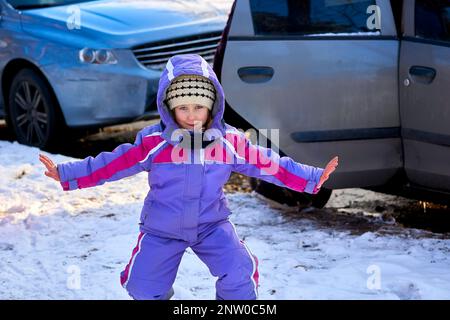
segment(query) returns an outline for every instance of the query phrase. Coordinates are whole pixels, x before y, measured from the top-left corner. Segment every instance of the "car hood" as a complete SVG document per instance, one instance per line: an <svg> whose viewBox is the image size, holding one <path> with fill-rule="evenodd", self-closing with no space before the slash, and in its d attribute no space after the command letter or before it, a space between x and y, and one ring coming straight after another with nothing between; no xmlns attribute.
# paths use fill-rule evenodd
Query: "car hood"
<svg viewBox="0 0 450 320"><path fill-rule="evenodd" d="M35 35L41 34L47 37L52 35L58 37L57 33L64 33L63 38L69 39L73 37L85 37L93 40L97 39L114 47L127 47L153 41L160 40L192 33L206 32L219 30L225 26L228 12L231 7L231 2L220 1L215 4L204 0L178 0L174 1L166 0L104 0L79 3L75 5L69 5L38 9L26 10L22 11L22 26L24 30Z"/></svg>

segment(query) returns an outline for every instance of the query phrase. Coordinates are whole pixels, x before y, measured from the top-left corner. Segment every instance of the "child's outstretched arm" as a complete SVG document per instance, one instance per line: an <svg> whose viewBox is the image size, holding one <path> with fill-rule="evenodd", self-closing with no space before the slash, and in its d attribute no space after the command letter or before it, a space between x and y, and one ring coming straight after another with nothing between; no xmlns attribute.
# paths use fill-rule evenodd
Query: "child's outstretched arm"
<svg viewBox="0 0 450 320"><path fill-rule="evenodd" d="M67 191L97 186L101 185L108 181L113 181L139 173L145 169L142 162L148 157L148 147L152 147L150 143L144 144L141 133L139 133L134 144L126 143L118 146L111 152L104 152L100 153L95 157L88 157L82 160L55 165L48 157L40 154L40 161L46 166L47 170L46 175L60 182L63 190Z"/></svg>
<svg viewBox="0 0 450 320"><path fill-rule="evenodd" d="M330 174L335 170L338 164L338 157L334 157L325 168L319 168L295 162L291 157L281 157L274 150L253 144L246 138L244 134L237 132L232 132L227 135L228 147L233 149L232 151L236 157L234 167L234 171L249 176L254 177L279 186L289 188L298 192L304 192L312 194L318 193L324 182L328 179Z"/></svg>

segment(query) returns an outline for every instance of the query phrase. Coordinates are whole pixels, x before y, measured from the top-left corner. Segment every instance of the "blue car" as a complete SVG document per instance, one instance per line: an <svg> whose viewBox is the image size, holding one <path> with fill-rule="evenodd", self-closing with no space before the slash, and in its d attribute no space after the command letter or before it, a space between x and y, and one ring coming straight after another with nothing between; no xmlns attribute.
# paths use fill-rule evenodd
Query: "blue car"
<svg viewBox="0 0 450 320"><path fill-rule="evenodd" d="M224 1L208 2L202 0L190 1L151 0L131 1L105 0L95 1L73 0L0 0L0 117L5 118L7 124L13 131L19 143L46 148L58 143L67 128L92 128L150 118L157 115L155 101L160 74L170 56L181 53L198 53L211 63L226 22L231 2Z"/></svg>

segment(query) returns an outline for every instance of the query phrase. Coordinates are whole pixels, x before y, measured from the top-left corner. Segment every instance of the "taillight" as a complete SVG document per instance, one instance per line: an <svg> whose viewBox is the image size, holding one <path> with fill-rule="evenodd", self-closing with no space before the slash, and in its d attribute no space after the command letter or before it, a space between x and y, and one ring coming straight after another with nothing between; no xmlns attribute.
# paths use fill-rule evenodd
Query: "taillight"
<svg viewBox="0 0 450 320"><path fill-rule="evenodd" d="M217 76L219 81L221 81L221 73L223 62L225 49L227 41L233 15L237 0L235 0L231 8L226 25L222 33L221 38L218 45L214 56L213 69Z"/></svg>

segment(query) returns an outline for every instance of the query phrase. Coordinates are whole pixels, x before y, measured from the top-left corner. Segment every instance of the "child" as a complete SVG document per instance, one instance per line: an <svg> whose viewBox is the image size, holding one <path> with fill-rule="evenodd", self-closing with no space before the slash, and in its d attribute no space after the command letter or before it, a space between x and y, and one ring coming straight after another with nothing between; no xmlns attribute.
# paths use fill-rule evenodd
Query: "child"
<svg viewBox="0 0 450 320"><path fill-rule="evenodd" d="M45 174L61 183L64 191L97 186L145 171L149 172L149 182L151 189L145 200L140 219L140 232L129 262L120 276L121 283L133 299L169 299L173 293L172 287L183 254L189 246L208 267L212 275L218 278L216 285L216 299L256 299L258 283L258 260L238 236L233 225L229 220L230 212L222 188L229 178L232 171L257 178L301 192L317 193L337 165L337 156L323 169L300 164L287 157L281 157L272 151L253 144L239 130L223 122L224 104L224 92L214 72L205 60L198 55L188 54L171 57L161 76L157 98L157 105L161 118L161 123L143 128L138 134L134 144L122 144L111 152L102 152L94 158L90 156L84 160L55 165L48 157L40 155L40 159L48 170ZM277 170L266 174L275 163Z"/></svg>

